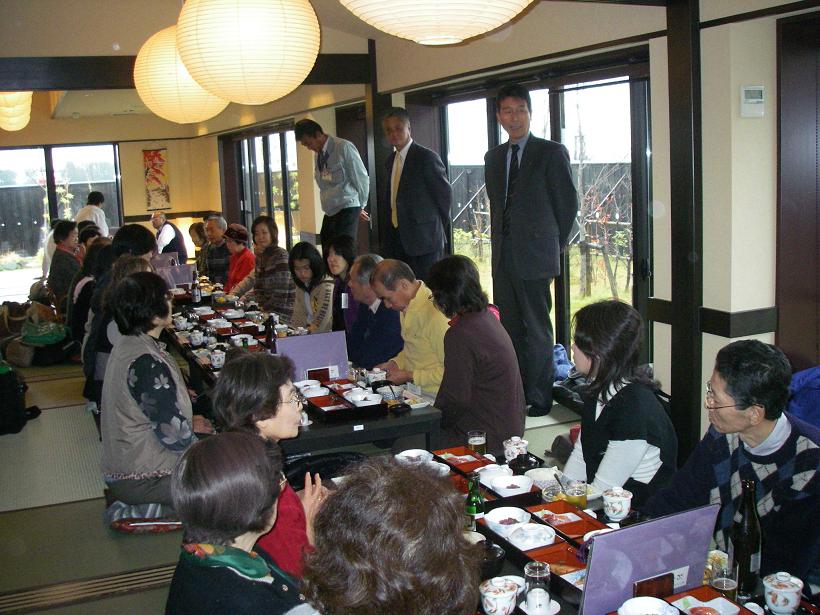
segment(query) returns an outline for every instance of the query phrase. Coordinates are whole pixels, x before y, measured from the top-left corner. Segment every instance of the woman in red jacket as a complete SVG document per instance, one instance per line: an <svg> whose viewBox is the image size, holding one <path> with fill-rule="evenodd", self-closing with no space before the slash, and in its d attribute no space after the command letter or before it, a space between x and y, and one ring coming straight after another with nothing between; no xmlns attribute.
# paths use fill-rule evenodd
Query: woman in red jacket
<svg viewBox="0 0 820 615"><path fill-rule="evenodd" d="M228 276L224 289L226 293L230 292L232 288L238 284L247 276L253 272L255 265L255 256L252 251L248 248L249 234L246 228L239 224L234 223L229 225L224 234L228 251L231 253L229 265Z"/></svg>
<svg viewBox="0 0 820 615"><path fill-rule="evenodd" d="M258 434L275 447L280 440L296 437L299 432L303 399L291 382L293 366L289 358L259 353L244 352L226 362L212 395L212 403L217 422L226 430L246 431ZM297 578L302 576L304 554L313 544L313 519L327 491L322 485L320 476L306 474L304 491L295 492L282 475L282 492L279 498L278 519L273 529L258 540L256 547L267 553L283 571Z"/></svg>

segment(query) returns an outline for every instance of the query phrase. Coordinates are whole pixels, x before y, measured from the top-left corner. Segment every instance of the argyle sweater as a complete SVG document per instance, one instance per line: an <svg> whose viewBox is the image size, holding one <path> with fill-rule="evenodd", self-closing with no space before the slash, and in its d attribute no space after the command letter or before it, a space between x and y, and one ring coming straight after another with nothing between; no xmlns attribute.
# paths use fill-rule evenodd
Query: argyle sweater
<svg viewBox="0 0 820 615"><path fill-rule="evenodd" d="M783 569L801 578L820 564L820 430L784 412L789 422L792 432L782 446L769 455L757 456L750 453L737 434L720 434L712 426L668 487L655 494L642 508L642 512L653 517L665 515L712 503L723 504L716 523L715 538L718 549L727 550L730 527L737 514L742 494L741 479L755 480L757 508L762 531L761 577Z"/></svg>

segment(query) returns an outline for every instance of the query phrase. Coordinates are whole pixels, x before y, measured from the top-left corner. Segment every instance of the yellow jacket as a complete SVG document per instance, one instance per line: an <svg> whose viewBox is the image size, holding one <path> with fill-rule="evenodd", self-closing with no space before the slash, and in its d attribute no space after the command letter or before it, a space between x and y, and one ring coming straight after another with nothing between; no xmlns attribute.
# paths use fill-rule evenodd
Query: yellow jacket
<svg viewBox="0 0 820 615"><path fill-rule="evenodd" d="M419 289L405 311L400 314L401 334L404 341L404 348L393 360L401 370L413 371L413 382L421 387L425 394L435 397L442 380L444 368L444 336L449 327L448 320L434 305L429 299L431 292L422 281Z"/></svg>

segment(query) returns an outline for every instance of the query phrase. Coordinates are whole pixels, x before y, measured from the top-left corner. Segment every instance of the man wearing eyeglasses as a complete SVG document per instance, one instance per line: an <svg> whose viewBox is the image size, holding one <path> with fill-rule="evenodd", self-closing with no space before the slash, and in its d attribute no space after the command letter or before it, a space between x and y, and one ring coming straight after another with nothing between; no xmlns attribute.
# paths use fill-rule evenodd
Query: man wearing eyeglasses
<svg viewBox="0 0 820 615"><path fill-rule="evenodd" d="M791 369L787 358L777 347L754 340L744 340L731 343L719 351L711 378L706 384L705 406L711 426L668 488L660 491L647 502L641 511L651 516L660 516L712 503L723 504L717 522L715 539L719 549L726 551L729 545L729 533L734 520L739 519L738 510L741 499L741 480L753 480L762 536L760 576L782 570L788 571L809 583L820 580L820 430L784 412L788 400Z"/></svg>

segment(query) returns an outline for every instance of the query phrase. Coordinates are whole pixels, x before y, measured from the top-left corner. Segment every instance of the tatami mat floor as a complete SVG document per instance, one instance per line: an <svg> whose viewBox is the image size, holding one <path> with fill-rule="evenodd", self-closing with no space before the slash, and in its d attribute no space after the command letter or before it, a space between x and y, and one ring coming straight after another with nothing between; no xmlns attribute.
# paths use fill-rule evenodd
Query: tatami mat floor
<svg viewBox="0 0 820 615"><path fill-rule="evenodd" d="M44 410L38 418L28 422L19 434L2 436L0 450L0 512L102 497L104 486L99 470L100 450L101 446L93 419L81 405Z"/></svg>
<svg viewBox="0 0 820 615"><path fill-rule="evenodd" d="M103 580L134 571L146 570L148 575L159 574L177 561L181 532L157 535L126 535L113 532L103 524L104 501L102 497L103 487L99 469L100 444L92 416L83 409L81 369L76 364L21 370L29 385L26 403L43 409L41 416L29 422L20 433L0 436L0 512L0 527L0 551L4 553L0 585L0 614L10 612L45 612L56 615L141 614L163 613L168 586L124 595L106 595L104 591L95 592L101 599L80 603L46 610L31 606L22 611L10 607L20 591L43 589L45 594L68 582L98 579ZM114 594L122 589L112 585Z"/></svg>

